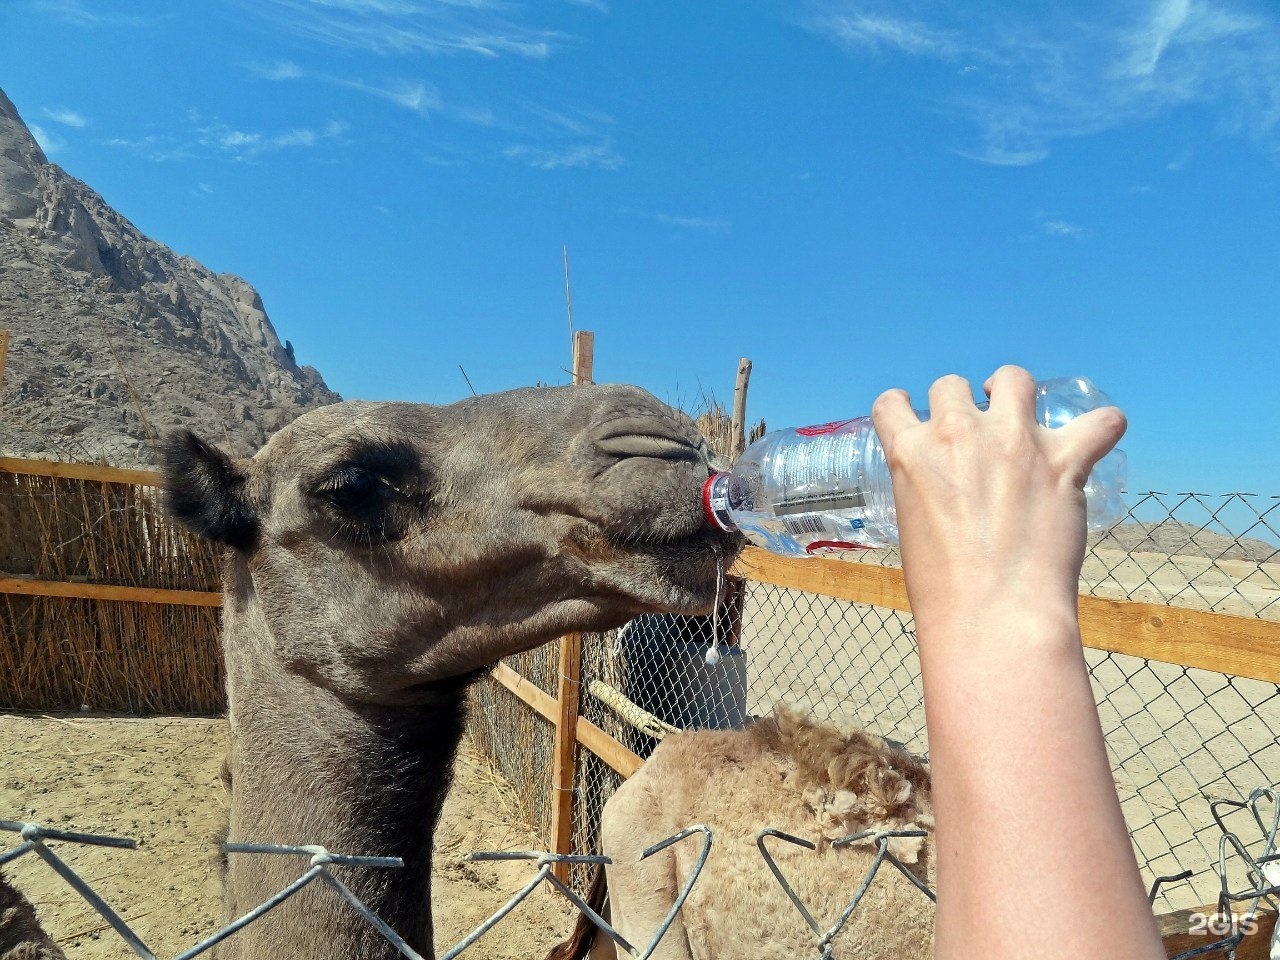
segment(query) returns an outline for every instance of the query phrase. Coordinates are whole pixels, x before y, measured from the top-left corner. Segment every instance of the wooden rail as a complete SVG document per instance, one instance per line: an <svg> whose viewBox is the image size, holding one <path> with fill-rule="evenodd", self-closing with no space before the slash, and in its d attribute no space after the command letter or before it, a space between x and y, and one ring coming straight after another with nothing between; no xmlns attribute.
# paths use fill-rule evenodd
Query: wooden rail
<svg viewBox="0 0 1280 960"><path fill-rule="evenodd" d="M599 727L582 717L578 717L574 726L578 742L589 749L605 763L625 778L632 776L644 761ZM556 699L545 692L505 664L500 663L491 670L490 676L550 723L560 723L561 711Z"/></svg>
<svg viewBox="0 0 1280 960"><path fill-rule="evenodd" d="M69 463L47 460L0 457L0 472L24 475L117 483L146 486L159 486L162 482L160 473L154 470L121 468L87 463Z"/></svg>
<svg viewBox="0 0 1280 960"><path fill-rule="evenodd" d="M154 588L101 584L73 581L50 581L21 577L0 577L0 594L71 598L189 606L222 607L224 595L220 592L207 592L178 589Z"/></svg>
<svg viewBox="0 0 1280 960"><path fill-rule="evenodd" d="M1280 622L1170 606L1081 595L1078 602L1083 644L1088 647L1280 684ZM776 556L758 548L748 546L729 573L761 583L909 612L910 608L901 569L822 558L797 559Z"/></svg>
<svg viewBox="0 0 1280 960"><path fill-rule="evenodd" d="M1197 947L1203 947L1221 937L1206 930L1205 919L1212 920L1218 913L1218 904L1180 910L1158 916L1157 921L1167 958ZM1277 919L1275 911L1263 906L1255 919L1257 926L1255 931L1246 935L1236 949L1235 960L1267 960L1272 955L1270 946ZM1225 960L1226 954L1221 951L1200 955L1207 960ZM1246 902L1234 905L1242 911L1248 908Z"/></svg>

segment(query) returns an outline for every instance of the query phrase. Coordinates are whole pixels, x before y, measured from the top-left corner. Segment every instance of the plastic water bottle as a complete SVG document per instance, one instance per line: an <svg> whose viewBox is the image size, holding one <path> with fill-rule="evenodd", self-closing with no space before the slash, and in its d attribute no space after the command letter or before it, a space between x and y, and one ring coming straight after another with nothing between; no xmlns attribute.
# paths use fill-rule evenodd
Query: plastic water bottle
<svg viewBox="0 0 1280 960"><path fill-rule="evenodd" d="M752 543L781 555L803 556L836 551L897 546L897 521L887 460L869 416L853 419L771 432L750 446L730 472L713 474L703 489L704 509L709 523L729 531L741 531ZM1037 383L1037 418L1045 427L1057 428L1086 412L1113 402L1086 377L1052 379ZM1094 467L1085 486L1089 529L1106 529L1122 519L1126 511L1120 496L1125 479L1126 455L1116 448Z"/></svg>

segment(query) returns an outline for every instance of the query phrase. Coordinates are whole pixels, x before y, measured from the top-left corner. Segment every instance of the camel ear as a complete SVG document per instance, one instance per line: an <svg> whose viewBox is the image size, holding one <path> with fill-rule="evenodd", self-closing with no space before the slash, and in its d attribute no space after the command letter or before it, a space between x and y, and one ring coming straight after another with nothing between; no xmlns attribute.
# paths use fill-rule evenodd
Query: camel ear
<svg viewBox="0 0 1280 960"><path fill-rule="evenodd" d="M246 476L226 454L202 440L190 431L180 431L167 438L162 448L162 469L167 507L171 515L189 529L201 536L245 552L252 550L259 536L260 524L245 495Z"/></svg>

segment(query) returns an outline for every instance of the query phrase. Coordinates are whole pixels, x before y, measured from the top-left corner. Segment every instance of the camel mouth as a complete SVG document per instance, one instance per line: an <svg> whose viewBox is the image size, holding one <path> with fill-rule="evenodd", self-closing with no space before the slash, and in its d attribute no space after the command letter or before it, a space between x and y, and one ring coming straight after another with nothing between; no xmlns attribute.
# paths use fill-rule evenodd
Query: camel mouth
<svg viewBox="0 0 1280 960"><path fill-rule="evenodd" d="M642 543L630 543L619 548L632 556L646 559L651 565L649 571L653 579L640 593L652 612L691 614L707 613L714 606L723 578L746 542L740 535L705 527L681 537Z"/></svg>
<svg viewBox="0 0 1280 960"><path fill-rule="evenodd" d="M746 542L742 535L703 525L693 532L668 536L644 535L625 535L608 537L614 546L625 552L640 553L672 553L683 559L688 559L688 553L705 553L710 561L723 558L726 564L732 561L740 553Z"/></svg>

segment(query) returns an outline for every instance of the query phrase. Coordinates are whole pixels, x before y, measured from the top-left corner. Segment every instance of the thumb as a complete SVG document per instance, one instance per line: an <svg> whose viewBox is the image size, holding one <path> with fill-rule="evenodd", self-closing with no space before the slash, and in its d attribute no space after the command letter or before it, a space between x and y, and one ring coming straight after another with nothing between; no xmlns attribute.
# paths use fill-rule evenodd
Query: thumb
<svg viewBox="0 0 1280 960"><path fill-rule="evenodd" d="M1127 420L1123 412L1116 406L1106 406L1084 413L1053 432L1061 445L1060 449L1078 484L1083 485L1093 467L1114 448L1127 429Z"/></svg>

